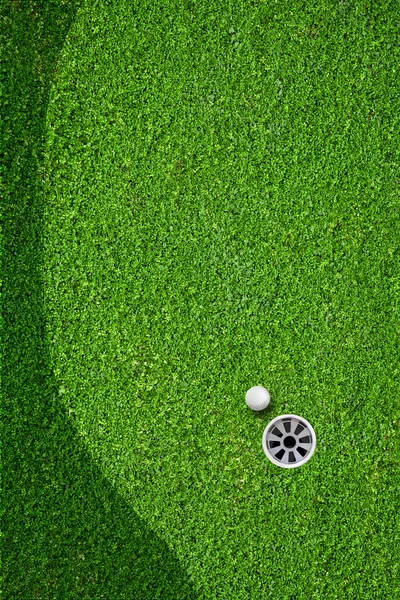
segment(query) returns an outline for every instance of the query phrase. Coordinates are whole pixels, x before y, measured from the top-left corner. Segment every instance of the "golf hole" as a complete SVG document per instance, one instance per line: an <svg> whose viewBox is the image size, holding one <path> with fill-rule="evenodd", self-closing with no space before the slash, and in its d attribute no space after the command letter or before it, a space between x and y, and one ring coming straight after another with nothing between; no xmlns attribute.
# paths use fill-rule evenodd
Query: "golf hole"
<svg viewBox="0 0 400 600"><path fill-rule="evenodd" d="M285 468L293 468L298 467L306 463L312 456L316 447L316 436L313 428L309 422L305 419L294 414L276 416L267 426L264 431L262 441L263 450L270 461L276 465Z"/></svg>

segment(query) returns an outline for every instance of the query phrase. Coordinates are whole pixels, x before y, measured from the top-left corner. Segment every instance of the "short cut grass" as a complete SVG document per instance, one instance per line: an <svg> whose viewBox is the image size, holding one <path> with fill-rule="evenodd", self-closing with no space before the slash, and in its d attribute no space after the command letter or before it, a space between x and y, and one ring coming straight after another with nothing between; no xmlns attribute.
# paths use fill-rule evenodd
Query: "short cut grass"
<svg viewBox="0 0 400 600"><path fill-rule="evenodd" d="M4 46L8 72L5 108L6 165L4 214L3 377L3 595L11 598L266 599L400 599L398 494L400 453L399 434L399 178L398 7L394 1L378 4L327 1L276 3L253 0L204 2L121 2L98 2L70 3L10 3L2 10L12 36ZM298 469L281 469L268 461L261 451L261 434L271 418L287 412L305 416L317 433L317 450L309 463ZM245 405L245 392L254 385L265 385L272 395L268 413L256 417Z"/></svg>

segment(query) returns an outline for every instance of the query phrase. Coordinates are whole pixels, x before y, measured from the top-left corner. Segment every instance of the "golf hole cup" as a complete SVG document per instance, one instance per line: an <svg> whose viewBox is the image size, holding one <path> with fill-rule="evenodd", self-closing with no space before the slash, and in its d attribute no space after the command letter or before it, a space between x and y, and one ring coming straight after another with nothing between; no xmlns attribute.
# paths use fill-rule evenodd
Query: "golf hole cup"
<svg viewBox="0 0 400 600"><path fill-rule="evenodd" d="M311 459L316 447L316 437L314 429L308 421L302 417L291 414L279 415L271 421L264 430L262 441L262 446L265 454L272 463L280 467L287 468L293 468L301 466Z"/></svg>
<svg viewBox="0 0 400 600"><path fill-rule="evenodd" d="M254 386L247 391L246 396L246 403L248 407L254 411L261 411L267 408L270 403L270 395L267 389L262 386Z"/></svg>

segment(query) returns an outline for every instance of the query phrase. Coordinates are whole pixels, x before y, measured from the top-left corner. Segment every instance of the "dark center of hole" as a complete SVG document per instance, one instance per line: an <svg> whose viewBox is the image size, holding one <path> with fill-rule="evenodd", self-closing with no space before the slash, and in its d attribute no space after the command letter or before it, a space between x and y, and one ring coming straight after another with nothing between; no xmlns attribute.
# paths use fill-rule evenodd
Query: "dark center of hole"
<svg viewBox="0 0 400 600"><path fill-rule="evenodd" d="M292 436L287 436L284 440L284 446L287 448L293 448L296 444L296 439Z"/></svg>

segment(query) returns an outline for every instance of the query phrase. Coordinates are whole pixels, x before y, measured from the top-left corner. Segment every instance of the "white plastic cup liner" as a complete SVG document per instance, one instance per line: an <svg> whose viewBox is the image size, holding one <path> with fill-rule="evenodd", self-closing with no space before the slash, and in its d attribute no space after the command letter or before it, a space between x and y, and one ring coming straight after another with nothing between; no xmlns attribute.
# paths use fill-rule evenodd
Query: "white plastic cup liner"
<svg viewBox="0 0 400 600"><path fill-rule="evenodd" d="M276 417L268 424L263 433L262 444L263 450L270 461L277 466L285 468L293 468L298 467L306 463L312 456L316 447L316 437L314 429L306 419L292 414L284 414Z"/></svg>

